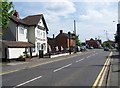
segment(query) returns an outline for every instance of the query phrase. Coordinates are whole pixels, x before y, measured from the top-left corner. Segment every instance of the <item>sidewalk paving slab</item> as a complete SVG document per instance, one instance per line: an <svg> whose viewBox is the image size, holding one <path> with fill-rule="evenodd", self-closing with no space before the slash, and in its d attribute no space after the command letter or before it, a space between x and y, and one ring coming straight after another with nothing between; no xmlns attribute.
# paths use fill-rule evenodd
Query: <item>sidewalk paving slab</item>
<svg viewBox="0 0 120 88"><path fill-rule="evenodd" d="M108 83L107 87L108 86L111 87L115 87L120 88L120 57L118 53L119 52L115 52L114 50L112 57L111 56L111 61L110 72L108 80L109 78Z"/></svg>

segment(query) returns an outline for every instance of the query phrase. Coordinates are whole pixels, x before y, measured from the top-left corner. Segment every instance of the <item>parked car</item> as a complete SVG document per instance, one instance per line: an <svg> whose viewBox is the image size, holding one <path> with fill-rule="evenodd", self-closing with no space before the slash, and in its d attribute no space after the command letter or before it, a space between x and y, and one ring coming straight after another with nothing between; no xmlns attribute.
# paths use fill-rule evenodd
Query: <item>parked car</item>
<svg viewBox="0 0 120 88"><path fill-rule="evenodd" d="M109 51L109 48L108 47L104 47L104 51Z"/></svg>
<svg viewBox="0 0 120 88"><path fill-rule="evenodd" d="M89 45L88 49L94 49L94 47L90 46Z"/></svg>
<svg viewBox="0 0 120 88"><path fill-rule="evenodd" d="M86 51L86 46L81 46L80 49L81 53L83 51Z"/></svg>
<svg viewBox="0 0 120 88"><path fill-rule="evenodd" d="M79 46L77 46L77 52L80 52L81 51L81 47Z"/></svg>

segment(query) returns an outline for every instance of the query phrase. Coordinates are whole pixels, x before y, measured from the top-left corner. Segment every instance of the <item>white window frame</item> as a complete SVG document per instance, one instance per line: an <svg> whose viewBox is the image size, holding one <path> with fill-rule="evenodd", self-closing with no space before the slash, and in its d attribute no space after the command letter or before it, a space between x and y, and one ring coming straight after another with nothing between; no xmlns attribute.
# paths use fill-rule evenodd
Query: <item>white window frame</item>
<svg viewBox="0 0 120 88"><path fill-rule="evenodd" d="M32 52L35 52L36 51L35 48L32 48Z"/></svg>
<svg viewBox="0 0 120 88"><path fill-rule="evenodd" d="M37 50L39 51L41 48L40 43L37 43Z"/></svg>
<svg viewBox="0 0 120 88"><path fill-rule="evenodd" d="M26 30L22 27L19 27L19 32L20 34L24 34L24 30Z"/></svg>
<svg viewBox="0 0 120 88"><path fill-rule="evenodd" d="M37 30L37 37L40 37L40 30Z"/></svg>
<svg viewBox="0 0 120 88"><path fill-rule="evenodd" d="M46 36L45 32L43 32L43 38L47 37Z"/></svg>

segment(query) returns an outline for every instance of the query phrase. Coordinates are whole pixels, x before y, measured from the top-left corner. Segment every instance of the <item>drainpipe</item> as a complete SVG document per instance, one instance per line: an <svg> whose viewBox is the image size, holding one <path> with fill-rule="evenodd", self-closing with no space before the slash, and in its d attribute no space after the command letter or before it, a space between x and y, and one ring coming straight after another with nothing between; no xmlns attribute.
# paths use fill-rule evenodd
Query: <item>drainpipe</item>
<svg viewBox="0 0 120 88"><path fill-rule="evenodd" d="M16 41L18 41L18 25L20 24L17 24L16 31Z"/></svg>
<svg viewBox="0 0 120 88"><path fill-rule="evenodd" d="M54 51L53 51L55 54L55 44L56 46L55 41L55 35L53 33L53 47Z"/></svg>
<svg viewBox="0 0 120 88"><path fill-rule="evenodd" d="M70 32L68 32L69 40L69 54L71 54L71 50L70 43Z"/></svg>

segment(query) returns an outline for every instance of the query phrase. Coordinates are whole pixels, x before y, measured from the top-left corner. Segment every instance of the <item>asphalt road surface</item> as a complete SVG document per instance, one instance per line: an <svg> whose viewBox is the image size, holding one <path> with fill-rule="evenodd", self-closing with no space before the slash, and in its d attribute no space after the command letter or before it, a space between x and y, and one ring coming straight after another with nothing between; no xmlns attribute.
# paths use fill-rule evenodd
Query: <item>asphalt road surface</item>
<svg viewBox="0 0 120 88"><path fill-rule="evenodd" d="M12 87L16 88L20 86L92 86L100 72L110 52L104 51L101 49L99 50L91 50L86 52L88 53L79 55L75 56L77 57L72 57L68 59L65 59L60 61L54 62L47 64L39 66L32 68L25 69L20 71L7 74L3 75L2 76L2 82L3 86L14 86Z"/></svg>

